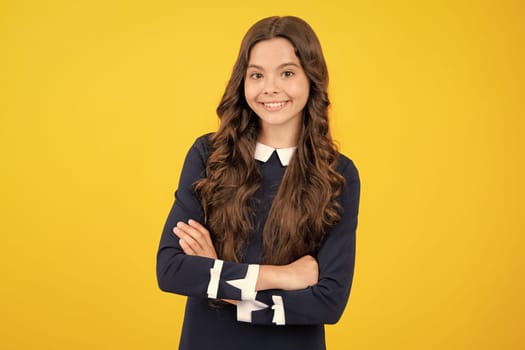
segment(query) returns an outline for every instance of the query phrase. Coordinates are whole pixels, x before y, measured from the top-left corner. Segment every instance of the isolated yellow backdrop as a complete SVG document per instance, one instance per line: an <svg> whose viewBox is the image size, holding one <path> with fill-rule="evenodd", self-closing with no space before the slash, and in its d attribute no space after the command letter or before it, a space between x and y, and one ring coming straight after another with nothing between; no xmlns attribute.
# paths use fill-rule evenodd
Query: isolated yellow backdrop
<svg viewBox="0 0 525 350"><path fill-rule="evenodd" d="M525 205L524 136L524 10L520 1L269 1L260 2L116 1L4 0L0 2L0 171L1 232L0 349L176 349L182 320L184 297L159 292L155 277L155 255L161 230L170 206L185 153L197 135L216 129L215 109L227 81L244 31L256 20L274 14L293 14L304 18L314 27L322 42L331 75L332 127L341 149L357 163L363 183L355 279L350 301L341 322L327 327L328 349L525 349L524 226L522 217Z"/></svg>

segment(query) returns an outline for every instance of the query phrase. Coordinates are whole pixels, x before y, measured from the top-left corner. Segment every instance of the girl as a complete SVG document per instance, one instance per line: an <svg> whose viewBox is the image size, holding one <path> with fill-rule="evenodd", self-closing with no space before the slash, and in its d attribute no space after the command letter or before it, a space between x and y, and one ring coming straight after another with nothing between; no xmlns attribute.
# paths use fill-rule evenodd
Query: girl
<svg viewBox="0 0 525 350"><path fill-rule="evenodd" d="M270 17L257 22L244 37L233 72L217 110L221 125L217 132L198 138L187 154L174 202L163 231L157 257L157 278L161 290L188 296L179 349L205 350L210 349L273 349L325 349L324 324L337 322L346 306L353 276L359 193L358 173L352 161L338 152L330 136L327 114L329 103L327 92L328 73L319 41L309 25L298 17Z"/></svg>

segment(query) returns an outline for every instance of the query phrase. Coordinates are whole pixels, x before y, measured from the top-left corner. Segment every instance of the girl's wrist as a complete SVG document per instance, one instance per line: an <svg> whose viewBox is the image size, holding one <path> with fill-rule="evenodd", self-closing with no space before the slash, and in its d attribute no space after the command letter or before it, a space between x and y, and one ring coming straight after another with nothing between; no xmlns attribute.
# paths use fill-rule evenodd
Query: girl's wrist
<svg viewBox="0 0 525 350"><path fill-rule="evenodd" d="M259 274L256 285L256 291L266 290L271 289L281 289L285 290L287 286L286 282L289 277L287 265L280 266L274 265L260 265L259 270Z"/></svg>

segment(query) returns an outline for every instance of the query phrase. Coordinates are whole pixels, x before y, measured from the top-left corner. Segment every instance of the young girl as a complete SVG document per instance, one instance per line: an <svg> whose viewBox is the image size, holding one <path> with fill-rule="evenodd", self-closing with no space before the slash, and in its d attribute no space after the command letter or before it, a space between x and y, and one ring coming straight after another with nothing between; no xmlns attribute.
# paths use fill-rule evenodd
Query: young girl
<svg viewBox="0 0 525 350"><path fill-rule="evenodd" d="M325 349L324 324L338 322L347 302L353 276L359 193L358 173L352 161L338 152L330 136L327 114L329 103L327 92L328 72L319 41L309 25L298 17L270 17L257 22L245 35L229 82L217 110L221 125L217 132L198 138L187 154L174 202L163 231L157 257L157 277L161 290L188 296L179 349L207 350Z"/></svg>

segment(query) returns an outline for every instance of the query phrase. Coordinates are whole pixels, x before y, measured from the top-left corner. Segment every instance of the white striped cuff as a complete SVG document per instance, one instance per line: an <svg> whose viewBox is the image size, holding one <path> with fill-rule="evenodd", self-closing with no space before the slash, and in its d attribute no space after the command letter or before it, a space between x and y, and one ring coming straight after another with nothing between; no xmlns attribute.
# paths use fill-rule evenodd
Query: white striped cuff
<svg viewBox="0 0 525 350"><path fill-rule="evenodd" d="M272 321L274 324L279 325L285 325L285 317L284 306L282 296L279 296L273 295L272 298L274 305L273 304L272 308L274 311L274 315Z"/></svg>
<svg viewBox="0 0 525 350"><path fill-rule="evenodd" d="M217 298L217 296L219 285L220 277L223 265L223 261L216 258L213 268L210 269L210 279L207 290L208 298L215 299Z"/></svg>

